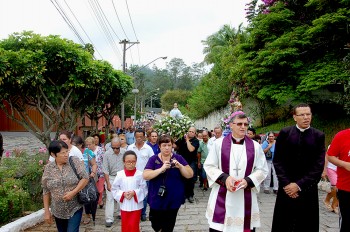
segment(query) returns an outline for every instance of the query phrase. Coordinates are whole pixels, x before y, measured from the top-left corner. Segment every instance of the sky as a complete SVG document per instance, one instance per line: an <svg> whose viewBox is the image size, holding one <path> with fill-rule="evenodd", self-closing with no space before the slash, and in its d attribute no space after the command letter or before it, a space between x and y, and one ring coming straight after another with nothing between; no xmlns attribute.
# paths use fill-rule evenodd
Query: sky
<svg viewBox="0 0 350 232"><path fill-rule="evenodd" d="M71 22L84 43L92 43L95 48L95 58L109 61L117 69L122 70L123 58L123 47L120 41L140 42L134 45L128 44L126 52L126 66L135 65L142 66L152 62L149 66L155 65L160 68L165 68L167 62L174 58L182 58L187 65L202 62L204 58L202 41L219 30L225 24L237 28L239 24L246 25L245 12L245 6L250 0L112 0L0 0L0 39L5 39L14 32L31 31L46 36L51 34L72 40L77 43L82 43L64 20L56 7L63 10L66 16ZM156 58L160 57L167 57L166 60Z"/></svg>

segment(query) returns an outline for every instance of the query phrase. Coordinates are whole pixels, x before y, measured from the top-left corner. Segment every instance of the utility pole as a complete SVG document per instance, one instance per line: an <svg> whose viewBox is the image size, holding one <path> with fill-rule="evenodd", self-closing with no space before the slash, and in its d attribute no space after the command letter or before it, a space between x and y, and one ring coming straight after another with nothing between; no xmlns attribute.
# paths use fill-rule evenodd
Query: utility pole
<svg viewBox="0 0 350 232"><path fill-rule="evenodd" d="M130 42L125 39L121 41L120 40L119 44L123 44L123 71L126 75L126 50L133 46L133 45L138 44L140 43L138 42ZM121 129L125 128L124 127L125 115L124 117L125 112L124 105L124 99L121 104ZM131 45L127 47L127 44L131 44Z"/></svg>

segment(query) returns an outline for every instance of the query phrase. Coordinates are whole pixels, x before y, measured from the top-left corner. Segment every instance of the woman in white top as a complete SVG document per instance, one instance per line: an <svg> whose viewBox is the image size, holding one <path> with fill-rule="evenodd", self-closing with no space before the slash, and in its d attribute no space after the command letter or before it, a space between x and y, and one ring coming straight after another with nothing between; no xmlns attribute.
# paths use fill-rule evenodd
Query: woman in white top
<svg viewBox="0 0 350 232"><path fill-rule="evenodd" d="M72 133L68 131L64 130L60 132L59 136L59 140L60 140L64 142L68 145L69 156L74 156L78 158L83 162L83 155L79 148L78 148L71 143L72 135ZM49 161L51 162L55 160L55 158L51 156L50 155Z"/></svg>

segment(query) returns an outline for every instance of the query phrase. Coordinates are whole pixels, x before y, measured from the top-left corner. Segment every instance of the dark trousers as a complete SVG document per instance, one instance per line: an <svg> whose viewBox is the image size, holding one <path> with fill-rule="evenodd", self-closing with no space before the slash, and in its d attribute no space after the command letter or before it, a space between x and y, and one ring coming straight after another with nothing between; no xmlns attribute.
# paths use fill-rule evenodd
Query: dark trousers
<svg viewBox="0 0 350 232"><path fill-rule="evenodd" d="M149 219L151 222L152 228L157 232L159 231L164 232L172 232L174 228L176 221L177 214L179 209L158 210L156 210L151 208L149 214Z"/></svg>
<svg viewBox="0 0 350 232"><path fill-rule="evenodd" d="M192 169L194 173L193 177L189 179L185 179L185 196L186 198L193 197L194 195L194 186L195 182L197 179L197 164L194 160L193 162L189 163L189 165Z"/></svg>
<svg viewBox="0 0 350 232"><path fill-rule="evenodd" d="M83 210L83 208L82 208L75 212L75 213L71 218L67 219L65 219L55 218L56 225L59 232L79 232L79 228L82 216Z"/></svg>
<svg viewBox="0 0 350 232"><path fill-rule="evenodd" d="M339 216L340 232L349 232L350 230L350 220L349 222L350 216L350 192L345 191L343 190L339 190L338 188L337 195L339 202Z"/></svg>

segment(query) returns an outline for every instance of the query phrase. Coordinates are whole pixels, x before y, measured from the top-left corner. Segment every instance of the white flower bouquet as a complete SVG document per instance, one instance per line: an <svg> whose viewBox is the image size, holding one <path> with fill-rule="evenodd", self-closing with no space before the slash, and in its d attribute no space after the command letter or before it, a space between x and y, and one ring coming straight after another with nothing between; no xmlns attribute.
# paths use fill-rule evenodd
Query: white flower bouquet
<svg viewBox="0 0 350 232"><path fill-rule="evenodd" d="M182 118L173 118L169 116L166 117L156 122L153 126L153 127L160 135L164 134L168 134L174 138L174 140L176 140L183 137L188 131L188 130L191 126L195 126L191 119L187 116L183 116Z"/></svg>

